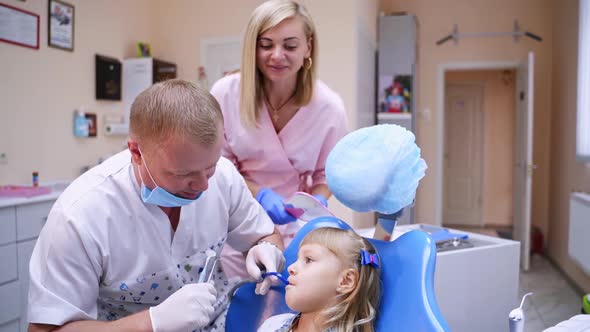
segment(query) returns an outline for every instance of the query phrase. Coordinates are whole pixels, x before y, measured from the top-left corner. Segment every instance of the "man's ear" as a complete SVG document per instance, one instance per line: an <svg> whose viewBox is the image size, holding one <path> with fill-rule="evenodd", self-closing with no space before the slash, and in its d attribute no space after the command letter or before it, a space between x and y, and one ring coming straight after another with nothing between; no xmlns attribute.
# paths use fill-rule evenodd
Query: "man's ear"
<svg viewBox="0 0 590 332"><path fill-rule="evenodd" d="M134 140L133 139L129 139L127 143L128 148L131 153L132 158L132 162L137 164L141 164L141 153L139 150L138 143Z"/></svg>
<svg viewBox="0 0 590 332"><path fill-rule="evenodd" d="M345 270L340 274L339 281L336 291L341 294L346 294L352 292L356 287L358 283L359 275L358 271L352 268L350 268Z"/></svg>

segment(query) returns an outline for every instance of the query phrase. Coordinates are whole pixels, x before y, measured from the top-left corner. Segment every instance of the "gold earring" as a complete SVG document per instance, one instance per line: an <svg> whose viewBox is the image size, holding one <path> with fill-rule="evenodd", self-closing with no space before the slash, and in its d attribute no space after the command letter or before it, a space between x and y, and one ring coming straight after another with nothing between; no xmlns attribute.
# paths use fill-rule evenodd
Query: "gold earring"
<svg viewBox="0 0 590 332"><path fill-rule="evenodd" d="M312 65L313 62L311 57L310 57L306 59L310 61L307 62L309 63L308 66L307 66L304 68L308 70L311 69Z"/></svg>

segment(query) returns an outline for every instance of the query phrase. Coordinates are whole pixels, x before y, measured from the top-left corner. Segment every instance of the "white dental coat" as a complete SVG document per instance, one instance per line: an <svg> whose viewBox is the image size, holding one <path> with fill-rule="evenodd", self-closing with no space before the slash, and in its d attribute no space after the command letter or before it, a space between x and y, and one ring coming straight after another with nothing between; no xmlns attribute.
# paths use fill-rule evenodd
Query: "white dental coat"
<svg viewBox="0 0 590 332"><path fill-rule="evenodd" d="M248 190L243 179L231 162L223 158L219 160L214 176L209 179L209 187L198 200L182 208L177 231L173 232L168 218L158 206L143 203L133 169L130 152L125 150L84 174L74 181L57 200L40 235L31 258L28 321L35 323L62 325L73 320L114 320L159 304L184 284L197 282L205 260L205 251L212 248L219 256L226 241L239 251L246 251L259 239L273 232L274 225ZM212 276L218 292L218 300L215 306L216 319L205 330L224 330L228 291L230 287L219 263Z"/></svg>

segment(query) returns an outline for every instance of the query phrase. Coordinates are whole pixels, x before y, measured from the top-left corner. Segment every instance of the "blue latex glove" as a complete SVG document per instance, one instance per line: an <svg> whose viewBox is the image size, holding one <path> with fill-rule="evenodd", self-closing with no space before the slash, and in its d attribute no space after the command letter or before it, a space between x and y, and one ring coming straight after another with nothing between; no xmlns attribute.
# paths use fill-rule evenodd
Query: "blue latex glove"
<svg viewBox="0 0 590 332"><path fill-rule="evenodd" d="M328 206L327 200L323 195L319 194L314 194L316 195L312 195L319 201L320 201L323 206L326 207Z"/></svg>
<svg viewBox="0 0 590 332"><path fill-rule="evenodd" d="M269 216L272 219L273 223L281 225L291 223L297 219L291 215L286 211L283 203L284 199L281 195L268 188L261 188L256 196L256 200L258 201Z"/></svg>

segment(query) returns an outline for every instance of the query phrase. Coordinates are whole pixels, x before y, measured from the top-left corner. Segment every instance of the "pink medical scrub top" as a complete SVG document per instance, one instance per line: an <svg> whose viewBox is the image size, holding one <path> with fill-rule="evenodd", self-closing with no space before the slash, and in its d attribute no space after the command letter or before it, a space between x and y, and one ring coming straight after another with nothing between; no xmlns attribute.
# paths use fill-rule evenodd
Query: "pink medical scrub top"
<svg viewBox="0 0 590 332"><path fill-rule="evenodd" d="M343 103L339 96L320 81L316 82L314 94L309 104L301 108L278 134L275 129L266 106L261 107L257 128L245 128L242 124L239 111L240 91L240 73L224 77L215 83L210 91L219 103L224 116L224 123L226 140L223 150L223 156L231 160L245 179L261 187L268 187L287 198L298 191L308 192L315 184L326 184L325 165L328 154L335 145L347 132L346 115ZM226 244L221 255L221 261L228 278L247 279L244 255ZM299 221L284 225L277 227L287 245L303 223Z"/></svg>
<svg viewBox="0 0 590 332"><path fill-rule="evenodd" d="M341 97L320 81L316 82L314 94L309 104L301 108L278 134L275 130L265 104L259 113L258 128L245 128L241 123L239 110L240 88L240 74L236 73L225 77L215 83L211 91L219 103L224 116L226 142L222 154L232 161L245 179L263 187L267 187L286 197L298 191L309 191L314 185L326 183L325 165L328 154L338 141L347 133L346 114Z"/></svg>

